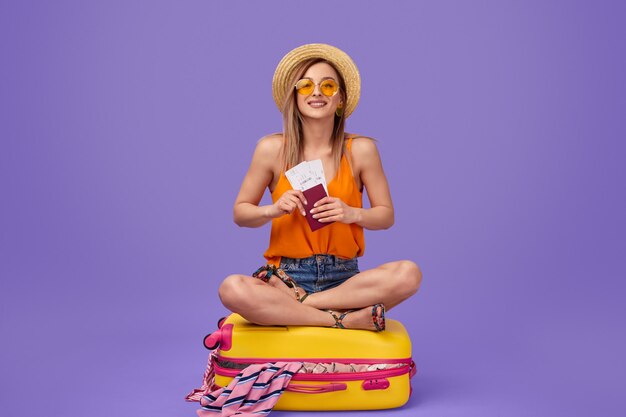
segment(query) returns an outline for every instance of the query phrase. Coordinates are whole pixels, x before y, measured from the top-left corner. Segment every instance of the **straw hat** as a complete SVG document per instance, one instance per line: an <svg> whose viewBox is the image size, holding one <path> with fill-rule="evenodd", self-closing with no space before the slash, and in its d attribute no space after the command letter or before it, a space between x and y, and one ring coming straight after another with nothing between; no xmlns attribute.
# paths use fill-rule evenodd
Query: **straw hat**
<svg viewBox="0 0 626 417"><path fill-rule="evenodd" d="M272 84L272 89L273 97L280 111L286 98L285 94L293 90L293 86L288 84L293 75L294 70L296 65L302 61L311 58L322 58L332 63L344 79L346 86L346 94L347 98L344 113L345 119L353 112L357 105L360 97L360 76L357 67L351 58L343 51L333 46L325 44L307 44L292 50L285 55L279 63L275 71Z"/></svg>

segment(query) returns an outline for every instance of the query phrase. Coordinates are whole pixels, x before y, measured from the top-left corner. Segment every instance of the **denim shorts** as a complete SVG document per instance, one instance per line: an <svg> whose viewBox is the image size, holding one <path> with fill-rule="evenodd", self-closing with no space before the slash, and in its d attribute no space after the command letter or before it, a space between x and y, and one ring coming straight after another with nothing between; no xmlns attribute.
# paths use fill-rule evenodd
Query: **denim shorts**
<svg viewBox="0 0 626 417"><path fill-rule="evenodd" d="M282 257L280 263L280 267L308 293L313 293L330 289L339 285L359 272L357 258L348 259L337 257L333 255L314 255L307 258L294 258Z"/></svg>

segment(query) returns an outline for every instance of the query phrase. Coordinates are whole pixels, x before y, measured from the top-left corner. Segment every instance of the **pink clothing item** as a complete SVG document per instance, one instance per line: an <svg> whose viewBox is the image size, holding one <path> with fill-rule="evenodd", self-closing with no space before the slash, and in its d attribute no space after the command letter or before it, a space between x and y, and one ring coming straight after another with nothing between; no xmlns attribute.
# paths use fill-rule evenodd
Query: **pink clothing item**
<svg viewBox="0 0 626 417"><path fill-rule="evenodd" d="M303 362L301 367L297 372L301 374L321 374L342 373L365 372L388 369L394 369L399 367L406 366L406 364L387 364L383 363L373 364L356 364L352 363L348 364L333 362L323 363ZM202 386L189 393L185 398L188 401L200 401L201 398L215 389L214 385L215 375L213 364L218 362L218 355L213 351L209 356L209 358L203 378Z"/></svg>
<svg viewBox="0 0 626 417"><path fill-rule="evenodd" d="M401 363L399 364L383 364L385 363L377 364L347 364L335 362L323 363L304 362L302 367L297 373L321 374L344 373L367 372L381 370L398 368L406 365Z"/></svg>
<svg viewBox="0 0 626 417"><path fill-rule="evenodd" d="M202 396L210 392L213 388L215 377L215 371L213 365L217 357L216 352L212 352L209 356L207 366L203 378L203 383L201 387L193 390L185 397L185 401L201 401Z"/></svg>
<svg viewBox="0 0 626 417"><path fill-rule="evenodd" d="M244 369L231 381L227 387L215 390L201 397L200 402L202 408L196 412L199 417L227 417L235 414L239 416L256 416L269 413L289 383L292 377L302 366L302 362L275 362L277 363L256 364L250 365Z"/></svg>

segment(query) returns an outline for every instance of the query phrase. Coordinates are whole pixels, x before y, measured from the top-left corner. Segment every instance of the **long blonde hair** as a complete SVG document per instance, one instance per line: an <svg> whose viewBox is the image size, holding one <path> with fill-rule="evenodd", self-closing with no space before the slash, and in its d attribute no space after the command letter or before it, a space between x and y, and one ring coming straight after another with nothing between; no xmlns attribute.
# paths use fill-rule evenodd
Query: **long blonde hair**
<svg viewBox="0 0 626 417"><path fill-rule="evenodd" d="M300 163L303 159L302 116L297 105L295 89L293 87L296 83L312 65L320 62L324 62L332 66L338 74L340 88L338 93L342 96L344 107L347 100L345 83L340 73L333 64L321 58L312 58L300 62L295 68L291 79L288 84L290 89L285 96L286 98L282 108L283 120L283 128L284 142L281 154L282 170L285 171ZM340 116L334 115L334 124L332 138L332 156L336 172L340 172L339 167L344 151L344 133L345 119L343 111Z"/></svg>

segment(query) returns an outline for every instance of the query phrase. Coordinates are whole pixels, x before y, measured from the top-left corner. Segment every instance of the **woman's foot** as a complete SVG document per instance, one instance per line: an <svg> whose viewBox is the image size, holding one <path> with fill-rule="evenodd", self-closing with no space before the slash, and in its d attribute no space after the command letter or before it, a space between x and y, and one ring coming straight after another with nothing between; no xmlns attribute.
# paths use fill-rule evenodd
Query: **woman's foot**
<svg viewBox="0 0 626 417"><path fill-rule="evenodd" d="M383 304L376 304L376 305L356 310L350 310L342 312L327 310L335 320L335 324L331 327L350 329L359 329L377 331L381 331L385 330L385 309Z"/></svg>

